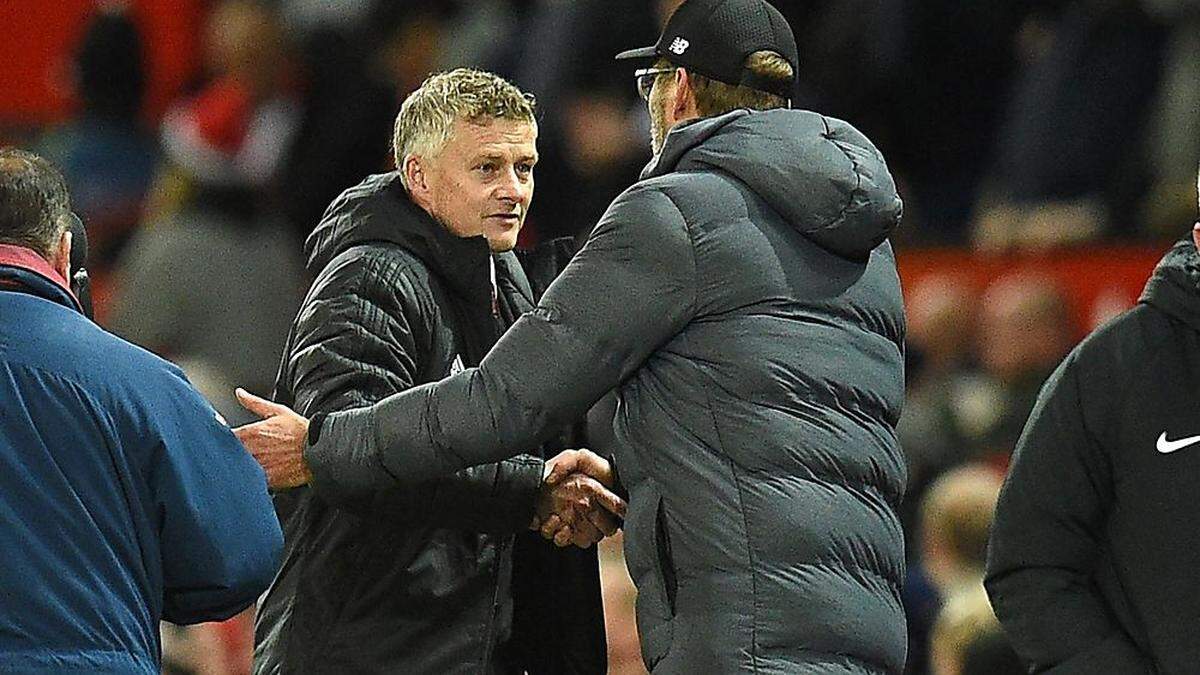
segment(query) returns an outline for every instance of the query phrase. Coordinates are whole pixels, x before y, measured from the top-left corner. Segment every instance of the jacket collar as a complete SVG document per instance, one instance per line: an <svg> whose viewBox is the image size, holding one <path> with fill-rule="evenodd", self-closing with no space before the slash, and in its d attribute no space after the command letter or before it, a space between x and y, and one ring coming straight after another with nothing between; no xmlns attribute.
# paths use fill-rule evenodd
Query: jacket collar
<svg viewBox="0 0 1200 675"><path fill-rule="evenodd" d="M640 179L644 180L660 176L674 171L684 155L707 140L728 124L740 118L750 114L750 110L740 109L716 117L698 118L679 125L670 130L659 153L652 158L640 174Z"/></svg>
<svg viewBox="0 0 1200 675"><path fill-rule="evenodd" d="M407 224L397 234L400 243L446 280L454 290L466 298L491 292L493 271L490 248L486 239L482 236L462 238L454 235L411 200L397 182L392 188L406 215Z"/></svg>
<svg viewBox="0 0 1200 675"><path fill-rule="evenodd" d="M1200 330L1200 255L1189 235L1178 242L1167 252L1157 266L1146 286L1139 301L1152 305Z"/></svg>
<svg viewBox="0 0 1200 675"><path fill-rule="evenodd" d="M317 273L342 251L359 244L382 241L398 245L408 250L434 272L458 295L470 298L481 295L490 295L491 277L490 249L484 237L459 238L453 235L410 199L400 182L398 171L368 177L360 184L346 191L332 203L321 221L305 243L309 269Z"/></svg>
<svg viewBox="0 0 1200 675"><path fill-rule="evenodd" d="M26 292L82 312L79 302L71 291L66 281L45 259L29 248L10 244L0 244L0 291L11 290Z"/></svg>

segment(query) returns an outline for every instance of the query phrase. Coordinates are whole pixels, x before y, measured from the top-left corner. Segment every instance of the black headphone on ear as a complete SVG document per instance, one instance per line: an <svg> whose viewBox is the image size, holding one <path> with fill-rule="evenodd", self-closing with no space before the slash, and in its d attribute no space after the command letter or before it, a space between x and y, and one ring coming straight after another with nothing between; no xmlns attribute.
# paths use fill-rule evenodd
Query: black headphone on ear
<svg viewBox="0 0 1200 675"><path fill-rule="evenodd" d="M71 277L69 281L70 289L79 302L85 316L94 320L94 309L91 295L90 280L87 270L85 269L88 251L88 242L86 229L82 220L76 213L70 212L68 216L68 228L72 235L70 262Z"/></svg>

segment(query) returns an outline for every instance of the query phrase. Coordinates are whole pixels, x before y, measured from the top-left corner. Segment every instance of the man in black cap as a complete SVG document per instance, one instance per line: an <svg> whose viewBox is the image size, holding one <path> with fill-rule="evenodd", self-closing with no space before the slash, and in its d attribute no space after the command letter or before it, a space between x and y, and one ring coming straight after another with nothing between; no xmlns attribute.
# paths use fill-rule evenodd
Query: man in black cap
<svg viewBox="0 0 1200 675"><path fill-rule="evenodd" d="M674 13L656 46L621 55L658 61L637 75L655 121L655 156L636 183L613 202L580 251L533 311L522 316L477 367L362 408L307 420L284 411L238 431L278 486L311 469L312 481L352 493L414 482L519 453L614 389L618 400L609 428L619 477L630 498L624 531L627 563L638 590L638 624L644 661L656 673L901 673L907 637L898 593L903 573L903 536L895 510L904 490L904 464L894 431L903 396L901 293L888 235L900 221L901 203L882 156L868 140L844 122L787 107L799 62L793 35L779 13L763 0L688 0ZM550 482L586 460L567 454L552 468ZM343 448L342 462L333 469L328 456ZM344 448L354 448L354 461L347 465ZM553 367L531 371L533 360Z"/></svg>

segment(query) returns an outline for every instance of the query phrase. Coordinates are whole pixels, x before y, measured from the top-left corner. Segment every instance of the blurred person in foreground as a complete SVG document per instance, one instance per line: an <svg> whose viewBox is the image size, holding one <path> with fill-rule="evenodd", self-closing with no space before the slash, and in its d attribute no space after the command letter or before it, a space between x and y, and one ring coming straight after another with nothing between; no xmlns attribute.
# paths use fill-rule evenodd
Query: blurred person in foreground
<svg viewBox="0 0 1200 675"><path fill-rule="evenodd" d="M1200 224L1168 251L1152 275L1137 305L1097 330L1072 351L1046 383L1019 442L999 502L990 543L986 585L997 615L1020 656L1031 668L1059 673L1192 673L1200 659L1200 588L1194 581L1200 565L1200 544L1195 523L1200 457L1200 402L1194 394L1200 371Z"/></svg>
<svg viewBox="0 0 1200 675"><path fill-rule="evenodd" d="M935 622L951 598L965 589L978 590L981 596L988 537L1002 478L999 472L980 464L966 464L946 472L930 485L920 504L920 526L915 528L920 545L916 547L916 563L910 565L903 595L909 626L910 648L907 672L923 674L928 666L930 636L936 635Z"/></svg>
<svg viewBox="0 0 1200 675"><path fill-rule="evenodd" d="M67 226L73 217L64 180L48 162L17 149L0 150L0 459L0 575L4 610L0 615L0 672L158 673L160 669L159 619L184 624L225 619L248 607L267 586L277 567L282 535L269 503L263 474L221 419L174 366L108 333L87 319L68 285L73 237Z"/></svg>
<svg viewBox="0 0 1200 675"><path fill-rule="evenodd" d="M284 567L262 603L256 629L255 672L598 673L605 670L605 638L595 551L558 551L532 534L513 537L558 511L575 524L574 534L557 542L587 547L617 528L616 514L624 505L601 484L612 482L608 468L553 484L542 482L548 466L532 442L520 456L405 485L350 494L329 480L276 494L276 504L287 535ZM317 275L288 336L275 394L279 401L313 417L358 408L476 365L515 318L534 307L533 289L512 251L533 196L537 130L534 103L513 85L488 72L460 69L432 76L404 101L395 123L394 149L397 171L370 176L335 199L306 243L310 271ZM337 472L354 470L354 445L337 447L329 465ZM269 414L273 404L242 393L248 407ZM535 358L521 368L526 373L538 365Z"/></svg>
<svg viewBox="0 0 1200 675"><path fill-rule="evenodd" d="M240 432L278 485L305 481L347 495L368 495L386 486L408 485L521 452L616 388L619 399L611 423L619 480L630 495L624 549L638 594L638 623L644 661L654 672L901 673L907 633L898 595L904 572L903 537L895 509L903 494L905 468L894 430L903 399L904 312L889 234L900 220L901 203L882 157L870 142L845 122L788 107L799 61L792 31L779 13L763 0L688 0L673 14L656 45L621 55L658 63L635 74L650 106L654 157L638 182L617 198L535 309L521 317L477 367L357 409L305 419L282 410ZM572 464L556 463L551 480Z"/></svg>

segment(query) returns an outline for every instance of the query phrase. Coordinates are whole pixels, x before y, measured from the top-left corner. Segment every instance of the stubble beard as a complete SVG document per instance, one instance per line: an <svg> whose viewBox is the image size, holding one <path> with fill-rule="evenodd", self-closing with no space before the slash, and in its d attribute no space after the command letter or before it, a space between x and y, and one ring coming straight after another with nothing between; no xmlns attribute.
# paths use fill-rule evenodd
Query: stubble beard
<svg viewBox="0 0 1200 675"><path fill-rule="evenodd" d="M665 106L658 102L652 100L650 106L650 121L651 143L652 153L656 156L660 153L665 142L665 137L667 134L667 127Z"/></svg>

